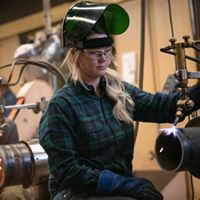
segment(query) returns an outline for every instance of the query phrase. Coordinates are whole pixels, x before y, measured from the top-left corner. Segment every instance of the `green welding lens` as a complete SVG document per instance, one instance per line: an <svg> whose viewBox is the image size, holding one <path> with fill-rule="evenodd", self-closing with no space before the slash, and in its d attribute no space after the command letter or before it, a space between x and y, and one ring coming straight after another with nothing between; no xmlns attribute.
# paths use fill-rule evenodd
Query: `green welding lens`
<svg viewBox="0 0 200 200"><path fill-rule="evenodd" d="M106 27L108 31L109 34L115 35L120 34L126 31L129 25L129 17L127 13L123 8L116 4L109 4L105 10L104 10L103 14L105 19Z"/></svg>

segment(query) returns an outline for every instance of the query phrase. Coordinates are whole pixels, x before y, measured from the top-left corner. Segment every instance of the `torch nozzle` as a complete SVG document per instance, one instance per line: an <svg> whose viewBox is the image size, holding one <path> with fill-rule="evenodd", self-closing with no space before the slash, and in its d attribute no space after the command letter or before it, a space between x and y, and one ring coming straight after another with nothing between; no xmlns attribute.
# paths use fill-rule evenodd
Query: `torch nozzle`
<svg viewBox="0 0 200 200"><path fill-rule="evenodd" d="M175 128L176 126L179 121L179 117L177 115L173 124Z"/></svg>

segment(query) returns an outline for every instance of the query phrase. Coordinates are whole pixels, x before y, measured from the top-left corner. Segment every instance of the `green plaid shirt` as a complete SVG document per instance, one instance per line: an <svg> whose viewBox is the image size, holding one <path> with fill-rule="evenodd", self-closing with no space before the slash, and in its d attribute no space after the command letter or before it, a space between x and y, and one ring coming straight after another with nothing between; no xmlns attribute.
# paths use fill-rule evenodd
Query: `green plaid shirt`
<svg viewBox="0 0 200 200"><path fill-rule="evenodd" d="M52 196L63 189L70 187L78 191L82 191L92 193L96 192L99 175L102 169L107 169L125 176L132 176L132 169L134 130L132 126L117 120L112 114L112 110L114 103L108 96L105 91L105 82L101 80L101 98L97 97L92 86L87 86L87 89L80 84L68 83L63 88L58 90L52 98L41 120L40 127L40 143L48 155L49 159L50 181L49 179L50 188L50 192ZM176 104L179 94L169 95L159 93L153 94L142 91L128 83L124 83L126 91L131 95L135 103L134 111L129 115L135 120L149 122L156 122L160 123L167 122L173 122L176 109Z"/></svg>

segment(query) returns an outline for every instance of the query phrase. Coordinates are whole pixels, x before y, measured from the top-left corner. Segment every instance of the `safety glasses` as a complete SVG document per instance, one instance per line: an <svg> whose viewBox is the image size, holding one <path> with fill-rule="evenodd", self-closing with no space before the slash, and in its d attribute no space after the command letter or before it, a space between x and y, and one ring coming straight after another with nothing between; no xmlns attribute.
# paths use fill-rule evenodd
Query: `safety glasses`
<svg viewBox="0 0 200 200"><path fill-rule="evenodd" d="M112 53L112 47L105 47L107 48L95 49L84 49L83 52L88 58L94 59L98 59L102 57L103 56L106 58L110 58Z"/></svg>

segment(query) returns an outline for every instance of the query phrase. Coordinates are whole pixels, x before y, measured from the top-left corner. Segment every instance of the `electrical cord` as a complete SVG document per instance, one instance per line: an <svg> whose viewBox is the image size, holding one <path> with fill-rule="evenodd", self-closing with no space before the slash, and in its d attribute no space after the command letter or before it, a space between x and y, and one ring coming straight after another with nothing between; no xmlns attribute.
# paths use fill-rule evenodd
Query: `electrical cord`
<svg viewBox="0 0 200 200"><path fill-rule="evenodd" d="M173 22L172 17L171 6L171 2L172 1L168 0L169 13L170 23L171 29L172 37L174 37L174 33Z"/></svg>

